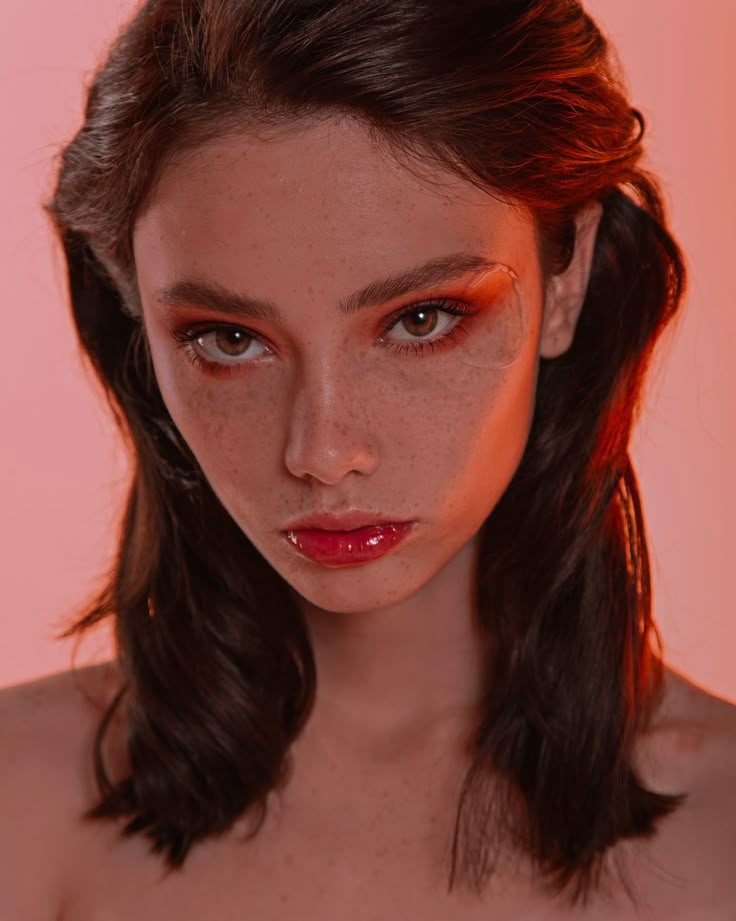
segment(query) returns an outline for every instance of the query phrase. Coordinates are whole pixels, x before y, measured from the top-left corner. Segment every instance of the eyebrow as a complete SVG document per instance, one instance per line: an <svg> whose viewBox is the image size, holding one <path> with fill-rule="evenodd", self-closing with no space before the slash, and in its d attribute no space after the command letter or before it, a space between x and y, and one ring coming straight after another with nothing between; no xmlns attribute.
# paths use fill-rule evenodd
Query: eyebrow
<svg viewBox="0 0 736 921"><path fill-rule="evenodd" d="M348 317L363 309L389 301L421 288L446 284L472 273L488 270L498 263L476 253L461 252L433 258L407 270L372 282L339 302L336 312ZM271 299L255 297L243 292L231 291L220 283L185 277L157 291L154 296L160 304L173 308L196 306L207 311L277 323L283 322L283 316L279 308Z"/></svg>

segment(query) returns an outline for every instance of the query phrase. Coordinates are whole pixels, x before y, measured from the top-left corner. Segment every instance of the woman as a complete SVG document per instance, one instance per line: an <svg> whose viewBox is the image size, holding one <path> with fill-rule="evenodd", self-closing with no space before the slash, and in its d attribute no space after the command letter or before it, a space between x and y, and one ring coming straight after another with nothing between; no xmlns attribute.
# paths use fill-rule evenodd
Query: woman
<svg viewBox="0 0 736 921"><path fill-rule="evenodd" d="M736 914L736 716L732 707L666 667L656 652L645 529L627 446L654 347L681 303L686 273L654 178L640 168L644 125L613 75L605 40L580 5L569 0L450 4L397 0L313 4L268 0L148 0L122 32L91 85L83 126L65 150L49 211L65 251L76 328L130 446L135 467L117 557L106 588L66 634L78 636L108 616L114 619L118 656L110 663L7 690L2 695L3 768L0 915L4 919L465 918L733 918Z"/></svg>

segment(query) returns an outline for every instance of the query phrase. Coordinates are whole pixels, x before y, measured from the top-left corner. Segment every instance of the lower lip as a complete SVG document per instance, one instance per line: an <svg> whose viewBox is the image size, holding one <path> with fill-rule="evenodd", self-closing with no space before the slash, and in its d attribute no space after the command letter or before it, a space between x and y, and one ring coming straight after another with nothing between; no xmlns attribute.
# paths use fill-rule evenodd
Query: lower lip
<svg viewBox="0 0 736 921"><path fill-rule="evenodd" d="M414 522L403 522L362 528L351 531L327 531L319 529L306 529L287 532L287 541L304 556L318 563L334 566L354 565L374 560L384 555L406 537L412 528Z"/></svg>

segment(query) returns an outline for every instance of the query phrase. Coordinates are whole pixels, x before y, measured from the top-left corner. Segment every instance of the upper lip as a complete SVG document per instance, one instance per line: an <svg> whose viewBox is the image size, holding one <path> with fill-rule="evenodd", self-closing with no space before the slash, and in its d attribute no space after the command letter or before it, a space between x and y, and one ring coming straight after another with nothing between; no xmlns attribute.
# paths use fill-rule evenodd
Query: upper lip
<svg viewBox="0 0 736 921"><path fill-rule="evenodd" d="M353 510L340 514L325 512L319 512L292 522L286 530L294 530L312 528L333 531L347 531L373 525L400 523L401 519L391 518L382 514L376 514L358 510Z"/></svg>

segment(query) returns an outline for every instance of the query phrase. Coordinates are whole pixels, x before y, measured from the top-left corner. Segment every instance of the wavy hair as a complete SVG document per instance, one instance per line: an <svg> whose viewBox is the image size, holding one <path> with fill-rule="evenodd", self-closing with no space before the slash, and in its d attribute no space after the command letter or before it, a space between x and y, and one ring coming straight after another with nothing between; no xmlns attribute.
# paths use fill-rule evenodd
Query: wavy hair
<svg viewBox="0 0 736 921"><path fill-rule="evenodd" d="M684 801L643 787L633 765L634 743L652 715L662 684L661 642L652 618L647 537L628 447L655 344L678 311L687 278L683 255L669 230L659 181L640 166L645 119L629 104L615 54L591 17L576 0L350 0L147 0L122 28L90 83L82 127L60 153L58 179L46 208L64 250L73 317L84 354L92 366L132 456L133 470L116 556L103 585L61 634L71 638L112 617L122 684L99 725L93 751L99 796L86 818L125 817L124 834L143 833L170 869L181 867L195 841L222 833L247 811L262 826L268 793L288 779L291 744L307 720L314 700L316 669L306 627L291 588L259 554L218 500L168 414L156 382L141 318L131 231L169 159L215 135L250 131L272 136L335 114L356 118L406 163L447 169L486 192L528 206L535 220L544 274L564 271L574 250L576 214L592 199L603 205L587 293L571 348L555 359L540 359L536 406L525 453L509 486L483 525L476 580L481 622L495 642L473 753L457 805L449 878L482 891L504 847L530 856L549 890L584 902L600 880L606 852L622 838L652 836L658 821ZM102 742L115 712L125 712L130 772L113 782L102 759Z"/></svg>

